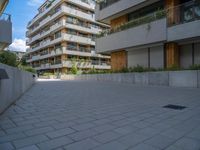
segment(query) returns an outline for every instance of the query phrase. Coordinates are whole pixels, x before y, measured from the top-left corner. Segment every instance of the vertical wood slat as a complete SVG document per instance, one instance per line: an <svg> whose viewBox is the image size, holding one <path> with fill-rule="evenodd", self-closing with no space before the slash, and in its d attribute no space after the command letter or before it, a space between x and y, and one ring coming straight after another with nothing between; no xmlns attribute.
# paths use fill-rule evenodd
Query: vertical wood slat
<svg viewBox="0 0 200 150"><path fill-rule="evenodd" d="M127 67L127 52L124 50L120 51L119 51L111 53L111 67L113 71L118 71L122 69Z"/></svg>

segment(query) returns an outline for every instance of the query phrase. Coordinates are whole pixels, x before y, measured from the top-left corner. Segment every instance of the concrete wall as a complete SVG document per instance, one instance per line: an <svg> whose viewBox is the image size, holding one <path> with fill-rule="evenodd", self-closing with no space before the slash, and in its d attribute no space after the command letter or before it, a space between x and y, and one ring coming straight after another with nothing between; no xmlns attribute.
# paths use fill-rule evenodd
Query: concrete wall
<svg viewBox="0 0 200 150"><path fill-rule="evenodd" d="M178 25L174 26L168 28L168 32L167 37L169 42L172 41L176 41L185 39L190 38L196 37L200 36L200 29L199 31L200 24L200 20L195 20L197 21L194 21ZM185 32L188 31L190 32Z"/></svg>
<svg viewBox="0 0 200 150"><path fill-rule="evenodd" d="M183 68L187 68L191 66L192 64L192 44L188 44L186 45L182 45L180 48L180 66Z"/></svg>
<svg viewBox="0 0 200 150"><path fill-rule="evenodd" d="M12 23L10 21L4 20L0 20L0 42L10 44L12 43Z"/></svg>
<svg viewBox="0 0 200 150"><path fill-rule="evenodd" d="M164 46L163 45L159 46L154 46L150 47L149 55L148 52L148 48L133 49L129 49L128 52L128 56L127 54L128 60L128 67L133 67L139 65L146 67L151 66L149 67L156 68L163 68L164 66Z"/></svg>
<svg viewBox="0 0 200 150"><path fill-rule="evenodd" d="M118 17L123 15L134 11L144 7L152 4L159 1L160 0L118 0L120 1L116 2L109 6L101 10L100 11L99 5L96 5L95 14L95 19L98 21L104 21L108 23L108 20Z"/></svg>
<svg viewBox="0 0 200 150"><path fill-rule="evenodd" d="M96 74L90 75L76 75L78 76L73 75L69 75L61 76L61 79L66 80L86 80L105 81L115 82L124 83L128 83L140 85L148 85L161 86L180 87L199 88L200 88L200 70L198 71L193 71L187 70L189 71L167 71L155 72L135 73L127 73L107 74L100 74L94 75Z"/></svg>
<svg viewBox="0 0 200 150"><path fill-rule="evenodd" d="M9 77L9 79L0 79L0 113L1 113L13 103L28 89L34 84L35 80L33 77L33 74L19 70L19 69L2 64L0 64L0 68L3 69L5 69Z"/></svg>
<svg viewBox="0 0 200 150"><path fill-rule="evenodd" d="M111 51L116 50L133 47L136 46L141 46L147 44L151 44L166 41L166 37L167 37L166 33L167 29L166 24L166 19L160 19L147 24L145 24L132 28L119 32L103 37L99 38L96 39L96 51L101 53L102 52L107 52Z"/></svg>
<svg viewBox="0 0 200 150"><path fill-rule="evenodd" d="M128 51L128 56L127 54L128 60L128 67L133 67L139 65L146 67L148 67L148 50L147 48L143 48L143 49L132 50Z"/></svg>

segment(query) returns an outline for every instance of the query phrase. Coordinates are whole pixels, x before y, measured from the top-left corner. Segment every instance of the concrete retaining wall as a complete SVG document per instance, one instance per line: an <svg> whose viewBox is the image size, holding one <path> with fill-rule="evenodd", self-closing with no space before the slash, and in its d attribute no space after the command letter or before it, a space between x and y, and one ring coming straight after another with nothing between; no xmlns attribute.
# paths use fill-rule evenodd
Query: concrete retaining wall
<svg viewBox="0 0 200 150"><path fill-rule="evenodd" d="M3 69L5 69L9 77L9 79L0 79L0 114L13 103L28 89L32 86L35 81L33 74L19 70L19 69L2 64L0 64L0 68Z"/></svg>
<svg viewBox="0 0 200 150"><path fill-rule="evenodd" d="M66 80L88 80L103 81L107 81L125 83L129 83L141 85L153 85L162 86L181 87L185 87L200 88L200 71L192 70L188 70L186 71L167 71L155 72L135 73L126 73L106 74L96 74L80 75L74 76L76 75L69 75L61 76L61 79Z"/></svg>

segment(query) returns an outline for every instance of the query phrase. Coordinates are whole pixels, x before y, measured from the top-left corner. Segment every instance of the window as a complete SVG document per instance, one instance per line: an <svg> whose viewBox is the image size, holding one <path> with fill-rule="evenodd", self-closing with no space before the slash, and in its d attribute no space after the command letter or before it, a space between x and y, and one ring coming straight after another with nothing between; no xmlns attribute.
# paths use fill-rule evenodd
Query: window
<svg viewBox="0 0 200 150"><path fill-rule="evenodd" d="M73 35L77 35L77 31L76 31L72 29L68 29L67 32L68 33Z"/></svg>
<svg viewBox="0 0 200 150"><path fill-rule="evenodd" d="M74 43L69 42L68 44L67 42L67 49L72 50L77 50L77 45L78 44Z"/></svg>
<svg viewBox="0 0 200 150"><path fill-rule="evenodd" d="M61 38L61 32L59 31L60 32L56 32L55 35L55 39L59 38L60 36Z"/></svg>

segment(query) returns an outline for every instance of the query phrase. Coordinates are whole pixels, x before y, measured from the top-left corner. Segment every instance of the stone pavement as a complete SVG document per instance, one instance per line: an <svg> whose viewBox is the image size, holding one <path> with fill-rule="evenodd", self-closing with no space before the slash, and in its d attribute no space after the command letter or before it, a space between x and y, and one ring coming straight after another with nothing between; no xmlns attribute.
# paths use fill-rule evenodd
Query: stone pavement
<svg viewBox="0 0 200 150"><path fill-rule="evenodd" d="M52 149L63 150L130 150L200 150L200 89L179 88L159 87L145 87L126 84L86 81L52 81L50 82L38 82L13 106L7 110L4 114L0 116L0 150L10 150L14 149L21 150L48 150ZM168 104L173 104L186 106L188 108L181 110L175 110L162 107Z"/></svg>

